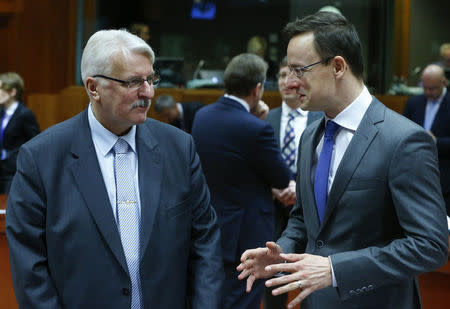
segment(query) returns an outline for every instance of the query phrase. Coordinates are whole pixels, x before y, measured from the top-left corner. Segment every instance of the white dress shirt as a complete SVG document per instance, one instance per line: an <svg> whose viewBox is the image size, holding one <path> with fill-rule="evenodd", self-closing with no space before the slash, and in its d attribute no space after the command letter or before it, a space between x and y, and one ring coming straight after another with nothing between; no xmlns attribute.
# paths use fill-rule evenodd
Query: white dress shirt
<svg viewBox="0 0 450 309"><path fill-rule="evenodd" d="M294 118L292 122L291 122L294 129L295 135L294 141L296 149L298 149L299 143L301 136L307 125L308 115L308 111L304 111L300 108L295 109L298 111L300 115ZM280 149L282 149L285 135L286 128L289 118L289 114L293 109L290 107L283 101L282 103L281 110L280 133ZM294 165L297 166L297 162L298 156L295 156L295 161Z"/></svg>
<svg viewBox="0 0 450 309"><path fill-rule="evenodd" d="M447 89L448 88L444 87L441 95L438 99L434 101L428 100L427 101L424 118L424 122L423 126L425 130L430 131L434 121L434 119L438 111L442 101L445 95L446 95Z"/></svg>
<svg viewBox="0 0 450 309"><path fill-rule="evenodd" d="M92 111L91 103L88 108L88 119L92 137L97 157L105 184L112 209L117 224L116 197L116 188L114 172L114 153L112 149L119 137L114 134L105 128L103 126L95 117ZM136 141L135 137L136 133L136 126L132 126L131 130L125 135L120 137L125 140L126 140L132 149L134 159L132 164L134 164L135 176L136 181L135 181L139 210L141 210L138 178L138 161L136 147Z"/></svg>
<svg viewBox="0 0 450 309"><path fill-rule="evenodd" d="M5 114L1 125L3 130L5 129L11 118L17 108L19 103L17 101L13 103L6 109L5 110Z"/></svg>
<svg viewBox="0 0 450 309"><path fill-rule="evenodd" d="M331 120L338 124L341 128L337 131L330 164L330 171L328 181L328 194L333 183L336 172L347 148L364 115L372 101L372 97L367 88L364 86L362 91L356 99L333 119L331 119L325 116L326 121ZM324 132L323 132L319 143L316 148L314 162L312 170L312 181L314 184L315 171L320 153L323 146L323 138Z"/></svg>
<svg viewBox="0 0 450 309"><path fill-rule="evenodd" d="M4 131L6 127L17 108L19 103L17 101L13 103L9 106L9 107L5 109L5 114L2 120L1 126L3 133L3 139L4 137ZM7 152L5 149L1 149L0 158L0 160L5 160L7 157Z"/></svg>

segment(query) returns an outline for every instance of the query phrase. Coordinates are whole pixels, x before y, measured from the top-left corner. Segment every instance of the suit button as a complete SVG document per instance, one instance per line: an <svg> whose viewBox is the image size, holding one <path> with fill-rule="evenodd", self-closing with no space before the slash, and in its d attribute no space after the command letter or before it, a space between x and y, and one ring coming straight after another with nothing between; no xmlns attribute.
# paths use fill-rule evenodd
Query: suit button
<svg viewBox="0 0 450 309"><path fill-rule="evenodd" d="M350 290L349 293L351 296L356 296L357 294L357 292L353 290Z"/></svg>
<svg viewBox="0 0 450 309"><path fill-rule="evenodd" d="M129 296L130 294L130 289L126 288L123 288L122 290L122 294L126 296Z"/></svg>
<svg viewBox="0 0 450 309"><path fill-rule="evenodd" d="M319 248L319 249L324 247L324 242L322 240L318 240L317 242L316 240L316 247Z"/></svg>

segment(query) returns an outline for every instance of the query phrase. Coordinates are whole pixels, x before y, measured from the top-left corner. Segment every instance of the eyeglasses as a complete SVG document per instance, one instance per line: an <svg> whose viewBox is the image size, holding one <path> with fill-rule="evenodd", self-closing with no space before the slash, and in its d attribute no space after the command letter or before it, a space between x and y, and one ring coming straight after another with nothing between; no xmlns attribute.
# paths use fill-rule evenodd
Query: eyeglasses
<svg viewBox="0 0 450 309"><path fill-rule="evenodd" d="M154 74L149 76L145 79L139 78L134 78L130 80L126 81L103 75L97 74L99 75L95 75L92 77L99 77L118 82L132 89L137 89L141 87L146 81L151 85L156 86L159 84L160 78L157 74Z"/></svg>
<svg viewBox="0 0 450 309"><path fill-rule="evenodd" d="M301 78L304 74L304 73L308 71L308 69L316 65L327 62L335 57L329 57L317 62L316 62L312 64L301 67L289 67L289 71L294 74L297 78Z"/></svg>

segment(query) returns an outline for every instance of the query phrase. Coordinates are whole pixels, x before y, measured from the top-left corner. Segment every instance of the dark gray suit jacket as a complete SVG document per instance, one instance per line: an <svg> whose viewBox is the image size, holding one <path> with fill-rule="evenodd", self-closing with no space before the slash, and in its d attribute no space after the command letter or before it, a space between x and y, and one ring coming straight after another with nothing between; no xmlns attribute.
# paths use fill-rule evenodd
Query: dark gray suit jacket
<svg viewBox="0 0 450 309"><path fill-rule="evenodd" d="M324 129L324 121L315 122L304 131L300 144L297 186L297 201L286 229L278 242L284 252L309 253L324 256L330 256L338 287L331 287L314 292L302 302L302 309L323 309L378 308L407 309L420 308L420 299L416 276L437 268L446 263L448 256L448 235L444 202L440 188L436 146L429 134L419 126L387 108L374 98L352 139L337 170L329 196L323 222L319 223L315 202L311 173L315 150Z"/></svg>
<svg viewBox="0 0 450 309"><path fill-rule="evenodd" d="M130 308L131 299L130 295L131 283L124 253L93 143L86 111L45 131L21 148L18 158L18 172L13 181L7 205L6 227L14 289L20 308ZM145 123L137 126L136 142L139 165L139 178L141 209L141 253L140 270L144 308L184 308L187 302L193 309L220 308L223 271L219 232L216 215L211 206L209 193L192 138L187 134L169 125L148 118Z"/></svg>

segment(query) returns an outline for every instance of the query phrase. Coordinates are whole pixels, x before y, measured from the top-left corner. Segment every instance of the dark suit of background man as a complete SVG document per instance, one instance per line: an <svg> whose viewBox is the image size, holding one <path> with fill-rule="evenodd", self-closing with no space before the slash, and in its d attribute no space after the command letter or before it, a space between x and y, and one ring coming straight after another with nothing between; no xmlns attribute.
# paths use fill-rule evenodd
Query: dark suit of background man
<svg viewBox="0 0 450 309"><path fill-rule="evenodd" d="M267 64L258 56L251 54L242 54L233 58L226 68L224 75L226 94L215 103L199 110L194 121L193 135L211 193L212 203L217 213L221 230L226 281L224 291L224 309L248 309L259 308L263 290L263 281L258 283L256 289L248 295L245 290L245 284L237 279L236 267L242 252L249 248L264 245L266 241L272 239L274 230L273 215L274 210L271 191L271 187L286 188L292 175L283 161L270 124L256 117L252 113L259 115L259 102L263 93Z"/></svg>
<svg viewBox="0 0 450 309"><path fill-rule="evenodd" d="M180 130L146 117L158 78L153 70L154 52L142 39L123 30L102 30L91 36L84 50L81 62L81 75L91 102L86 110L72 118L47 130L21 148L18 158L18 172L13 181L7 205L6 228L14 289L20 308L186 308L220 308L223 274L219 227L192 138Z"/></svg>
<svg viewBox="0 0 450 309"><path fill-rule="evenodd" d="M177 127L187 132L191 134L193 121L197 111L205 105L200 102L194 102L176 103L173 97L170 95L163 94L158 96L154 103L154 107L156 112L161 115L164 120L172 125Z"/></svg>
<svg viewBox="0 0 450 309"><path fill-rule="evenodd" d="M8 194L12 179L16 171L16 162L18 153L20 146L38 134L40 130L34 114L22 103L22 96L24 88L24 83L21 77L17 73L9 72L0 74L0 194Z"/></svg>
<svg viewBox="0 0 450 309"><path fill-rule="evenodd" d="M284 57L279 66L279 70L277 75L278 81L278 86L282 101L282 106L271 110L266 119L274 129L276 140L280 147L283 158L290 168L293 173L293 178L290 182L288 187L284 190L273 189L275 211L274 215L275 223L275 229L274 240L278 239L286 227L289 218L289 214L295 201L295 193L297 164L296 160L298 147L301 136L306 126L317 120L323 116L323 112L313 112L303 111L300 106L296 92L292 89L288 89L286 86L287 77L290 71L287 65L287 57ZM286 308L287 294L275 296L271 295L271 289L266 289L264 296L264 309L277 309Z"/></svg>
<svg viewBox="0 0 450 309"><path fill-rule="evenodd" d="M281 271L291 274L265 281L268 287L279 286L272 293L279 294L300 289L300 294L291 302L292 306L301 302L301 309L318 309L327 308L340 309L365 308L413 309L421 307L417 277L421 273L431 271L445 264L448 258L448 236L444 202L440 188L436 146L431 136L422 128L386 107L370 94L363 81L363 63L360 40L354 27L341 14L320 12L288 24L283 31L290 40L287 49L288 64L290 68L287 87L296 91L302 110L323 110L326 118L305 128L300 142L298 161L297 198L286 229L277 243L269 242L266 247L246 251L238 268L241 280L248 277L247 284L250 289L254 278L268 278Z"/></svg>
<svg viewBox="0 0 450 309"><path fill-rule="evenodd" d="M450 215L450 95L447 88L447 81L442 67L433 64L427 66L424 70L421 77L424 94L411 97L406 103L403 115L425 128L433 138L435 140L438 152L441 187L447 209L447 215Z"/></svg>

